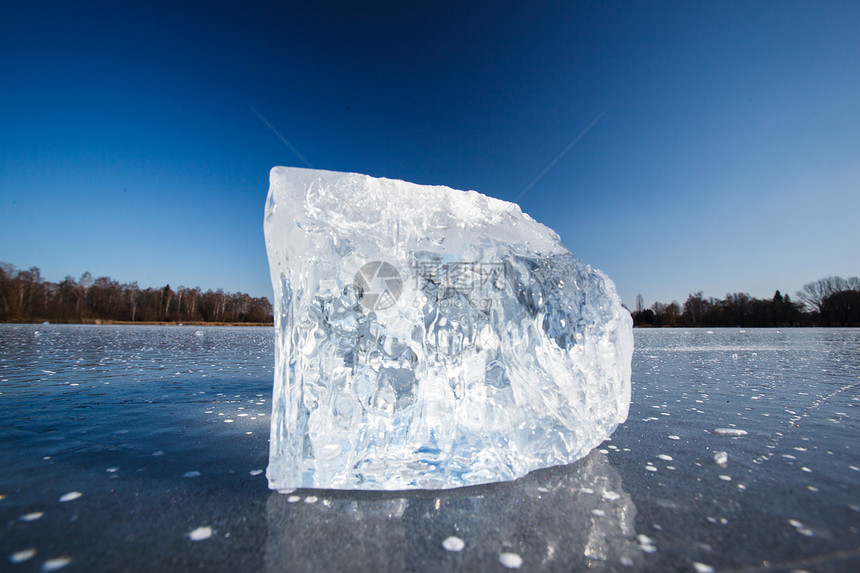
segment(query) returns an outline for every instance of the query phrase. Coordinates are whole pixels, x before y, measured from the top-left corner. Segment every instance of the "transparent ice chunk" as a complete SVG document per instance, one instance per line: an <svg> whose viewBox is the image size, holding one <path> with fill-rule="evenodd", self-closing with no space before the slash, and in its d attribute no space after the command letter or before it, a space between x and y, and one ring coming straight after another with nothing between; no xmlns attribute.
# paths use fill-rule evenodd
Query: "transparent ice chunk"
<svg viewBox="0 0 860 573"><path fill-rule="evenodd" d="M268 479L271 489L318 488L353 489L437 489L516 479L532 470L576 461L609 436L628 414L633 325L609 278L574 257L550 229L533 220L516 205L475 193L348 173L276 167L271 172L264 227L275 296L276 360Z"/></svg>

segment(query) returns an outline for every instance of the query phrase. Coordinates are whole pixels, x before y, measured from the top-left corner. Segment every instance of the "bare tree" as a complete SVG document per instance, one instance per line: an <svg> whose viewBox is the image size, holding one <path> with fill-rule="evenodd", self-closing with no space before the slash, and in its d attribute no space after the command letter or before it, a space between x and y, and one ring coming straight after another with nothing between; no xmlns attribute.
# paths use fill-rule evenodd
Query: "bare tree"
<svg viewBox="0 0 860 573"><path fill-rule="evenodd" d="M82 301L84 304L84 308L86 308L88 295L89 295L89 290L94 281L92 275L89 271L83 273L78 284L79 296L76 302L76 315L79 320L83 317L83 310L80 306Z"/></svg>
<svg viewBox="0 0 860 573"><path fill-rule="evenodd" d="M666 324L673 326L677 325L678 319L680 315L680 305L676 300L665 306L664 312Z"/></svg>
<svg viewBox="0 0 860 573"><path fill-rule="evenodd" d="M692 326L699 326L702 322L709 309L709 303L704 299L703 292L701 291L694 294L690 294L684 304L683 309L683 314Z"/></svg>
<svg viewBox="0 0 860 573"><path fill-rule="evenodd" d="M12 280L15 273L15 267L8 263L4 263L0 262L0 319L6 320L10 317L10 313L12 301Z"/></svg>
<svg viewBox="0 0 860 573"><path fill-rule="evenodd" d="M831 276L804 285L801 290L797 292L796 297L812 311L822 312L824 299L840 291L855 290L860 290L860 278L856 277L851 277L847 279L837 276Z"/></svg>
<svg viewBox="0 0 860 573"><path fill-rule="evenodd" d="M195 320L195 313L198 311L197 306L198 300L201 295L201 290L199 287L195 287L189 291L189 297L191 298L191 302L189 312L189 316L190 320Z"/></svg>
<svg viewBox="0 0 860 573"><path fill-rule="evenodd" d="M134 322L136 317L137 310L139 302L138 298L139 292L139 287L137 281L136 281L122 285L123 290L128 298L128 302L131 309L131 321Z"/></svg>
<svg viewBox="0 0 860 573"><path fill-rule="evenodd" d="M178 320L182 322L182 301L183 297L187 290L184 286L180 285L177 289L176 293L177 297L177 306Z"/></svg>
<svg viewBox="0 0 860 573"><path fill-rule="evenodd" d="M170 311L170 306L174 293L168 284L162 289L161 294L161 300L164 306L164 318L165 320L169 319Z"/></svg>

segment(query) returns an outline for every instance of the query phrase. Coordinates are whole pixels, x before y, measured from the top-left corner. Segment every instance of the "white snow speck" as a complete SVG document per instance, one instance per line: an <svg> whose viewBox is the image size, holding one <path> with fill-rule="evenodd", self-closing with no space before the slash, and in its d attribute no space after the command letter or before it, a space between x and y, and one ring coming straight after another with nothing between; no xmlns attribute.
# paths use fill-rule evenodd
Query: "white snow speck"
<svg viewBox="0 0 860 573"><path fill-rule="evenodd" d="M720 435L734 437L746 436L748 432L744 430L736 428L716 428L714 431L715 434Z"/></svg>
<svg viewBox="0 0 860 573"><path fill-rule="evenodd" d="M8 560L12 563L21 563L26 561L30 559L35 556L36 550L32 548L20 551L19 551L12 554Z"/></svg>
<svg viewBox="0 0 860 573"><path fill-rule="evenodd" d="M44 516L43 512L34 512L26 514L20 516L19 519L21 521L29 522L37 520Z"/></svg>
<svg viewBox="0 0 860 573"><path fill-rule="evenodd" d="M499 562L505 567L511 569L517 569L521 567L523 562L522 558L518 554L509 552L504 552L499 555Z"/></svg>
<svg viewBox="0 0 860 573"><path fill-rule="evenodd" d="M611 501L615 501L621 497L621 495L613 491L607 490L603 492L602 497L607 500Z"/></svg>
<svg viewBox="0 0 860 573"><path fill-rule="evenodd" d="M658 471L658 469L650 463L646 465L645 468L647 471L654 472Z"/></svg>
<svg viewBox="0 0 860 573"><path fill-rule="evenodd" d="M465 546L464 541L458 537L454 536L450 536L445 539L442 543L443 548L448 551L457 552L461 551Z"/></svg>
<svg viewBox="0 0 860 573"><path fill-rule="evenodd" d="M263 470L261 469L256 469L249 472L251 476L255 476L259 475L263 473Z"/></svg>
<svg viewBox="0 0 860 573"><path fill-rule="evenodd" d="M211 527L207 526L203 526L195 529L188 534L189 538L193 541L199 541L209 539L212 535L212 531Z"/></svg>
<svg viewBox="0 0 860 573"><path fill-rule="evenodd" d="M156 451L151 454L156 457L164 455L164 451L160 450Z"/></svg>
<svg viewBox="0 0 860 573"><path fill-rule="evenodd" d="M48 572L53 571L60 569L64 567L70 563L72 559L68 557L60 557L46 560L42 566L42 571Z"/></svg>
<svg viewBox="0 0 860 573"><path fill-rule="evenodd" d="M814 532L803 524L803 523L797 520L793 519L789 519L789 524L795 528L797 532L805 536L810 537L814 537Z"/></svg>
<svg viewBox="0 0 860 573"><path fill-rule="evenodd" d="M726 467L728 460L728 455L726 451L721 451L714 454L714 460L716 464L722 467Z"/></svg>
<svg viewBox="0 0 860 573"><path fill-rule="evenodd" d="M659 454L657 457L662 460L665 461L673 461L673 459L671 456L664 454Z"/></svg>
<svg viewBox="0 0 860 573"><path fill-rule="evenodd" d="M187 478L191 478L198 477L202 474L198 471L190 471L183 474L183 477Z"/></svg>
<svg viewBox="0 0 860 573"><path fill-rule="evenodd" d="M105 472L106 471L108 473L114 473L118 471L120 469L117 467L109 467L111 468L106 468Z"/></svg>
<svg viewBox="0 0 860 573"><path fill-rule="evenodd" d="M73 491L63 495L59 498L59 502L66 502L74 500L79 498L83 495L81 492Z"/></svg>
<svg viewBox="0 0 860 573"><path fill-rule="evenodd" d="M225 418L224 423L232 423L235 421L232 419L226 419Z"/></svg>
<svg viewBox="0 0 860 573"><path fill-rule="evenodd" d="M693 565L694 568L697 573L714 573L715 569L711 566L700 562L694 562Z"/></svg>
<svg viewBox="0 0 860 573"><path fill-rule="evenodd" d="M669 434L668 439L675 440L680 440L680 437L676 435L670 435Z"/></svg>
<svg viewBox="0 0 860 573"><path fill-rule="evenodd" d="M318 497L316 496L309 496L304 499L304 502L310 504L315 503L318 501Z"/></svg>
<svg viewBox="0 0 860 573"><path fill-rule="evenodd" d="M657 549L652 539L646 535L640 534L636 536L638 541L640 550L646 553L653 553L657 551Z"/></svg>
<svg viewBox="0 0 860 573"><path fill-rule="evenodd" d="M724 481L730 481L732 480L731 476L725 475L719 475L718 478Z"/></svg>
<svg viewBox="0 0 860 573"><path fill-rule="evenodd" d="M606 515L606 513L604 510L597 508L593 509L592 509L591 513L596 516L601 517Z"/></svg>
<svg viewBox="0 0 860 573"><path fill-rule="evenodd" d="M289 503L295 503L301 500L301 497L296 495L290 495L287 499L288 504Z"/></svg>

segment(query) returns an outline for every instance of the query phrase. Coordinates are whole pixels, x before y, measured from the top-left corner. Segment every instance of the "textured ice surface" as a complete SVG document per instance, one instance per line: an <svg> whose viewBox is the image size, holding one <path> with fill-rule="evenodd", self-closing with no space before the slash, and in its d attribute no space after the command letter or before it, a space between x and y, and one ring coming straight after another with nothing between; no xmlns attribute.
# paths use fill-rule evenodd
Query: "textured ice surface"
<svg viewBox="0 0 860 573"><path fill-rule="evenodd" d="M574 462L604 440L627 415L630 397L630 370L633 342L631 320L608 277L572 256L553 231L523 214L518 206L476 193L346 173L278 167L272 169L264 228L275 295L276 355L268 480L271 489L288 490L298 487L350 489L424 489L447 488L514 479L535 469Z"/></svg>

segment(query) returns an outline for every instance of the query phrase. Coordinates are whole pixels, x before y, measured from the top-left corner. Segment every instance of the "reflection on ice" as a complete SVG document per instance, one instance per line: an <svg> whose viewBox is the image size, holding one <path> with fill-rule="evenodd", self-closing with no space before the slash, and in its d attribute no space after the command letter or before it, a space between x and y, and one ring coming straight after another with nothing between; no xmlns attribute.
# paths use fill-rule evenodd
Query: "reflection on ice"
<svg viewBox="0 0 860 573"><path fill-rule="evenodd" d="M620 476L601 453L595 451L575 464L537 471L517 481L444 491L362 492L300 490L291 495L272 494L267 503L268 538L265 559L267 571L300 570L331 570L351 563L357 568L380 570L436 570L440 568L470 571L481 570L486 563L498 562L501 553L515 553L522 557L524 567L613 570L641 562L642 554L634 530L636 508L630 496L623 490ZM463 541L463 549L457 553L443 545L453 536ZM313 504L297 502L318 496L320 501Z"/></svg>

